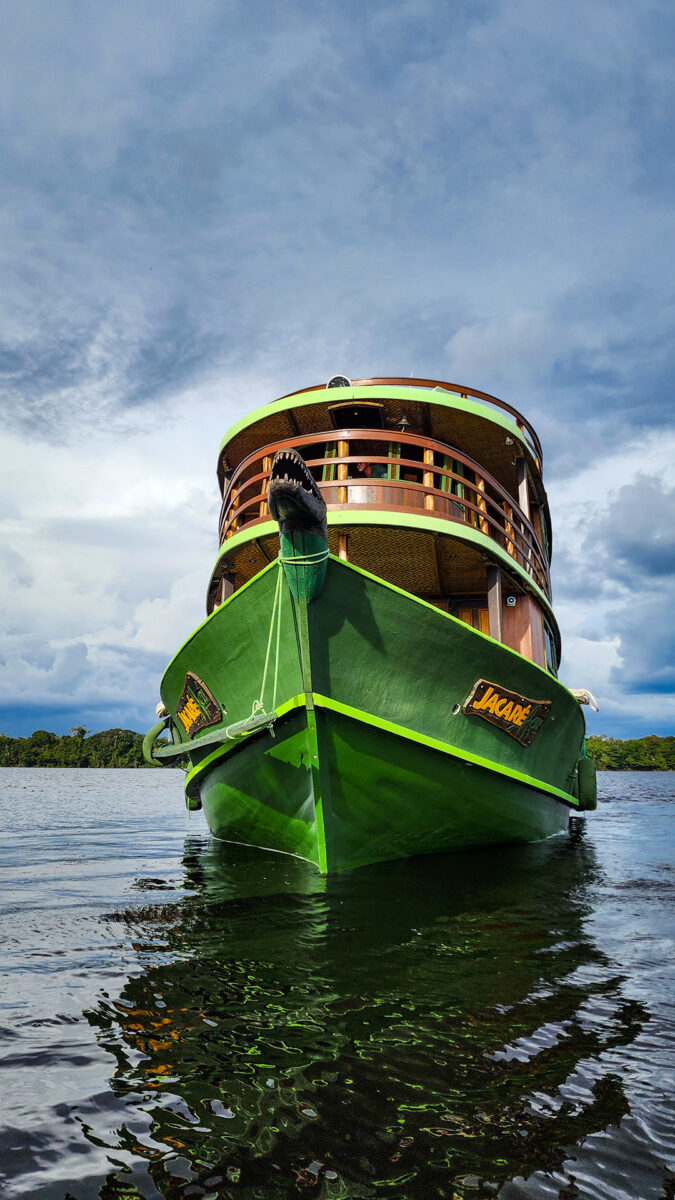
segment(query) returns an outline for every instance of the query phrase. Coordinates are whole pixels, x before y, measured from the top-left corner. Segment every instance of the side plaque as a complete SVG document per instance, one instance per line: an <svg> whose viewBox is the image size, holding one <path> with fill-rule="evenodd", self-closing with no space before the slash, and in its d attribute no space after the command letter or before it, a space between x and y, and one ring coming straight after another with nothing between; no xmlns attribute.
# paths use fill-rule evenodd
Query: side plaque
<svg viewBox="0 0 675 1200"><path fill-rule="evenodd" d="M186 672L184 687L177 705L177 716L189 737L193 737L196 733L209 726L218 723L221 719L223 714L221 709L207 685L197 676L191 672Z"/></svg>
<svg viewBox="0 0 675 1200"><path fill-rule="evenodd" d="M477 681L463 705L464 714L478 716L507 733L522 745L528 747L534 742L552 706L552 702L533 700L500 686L481 679Z"/></svg>

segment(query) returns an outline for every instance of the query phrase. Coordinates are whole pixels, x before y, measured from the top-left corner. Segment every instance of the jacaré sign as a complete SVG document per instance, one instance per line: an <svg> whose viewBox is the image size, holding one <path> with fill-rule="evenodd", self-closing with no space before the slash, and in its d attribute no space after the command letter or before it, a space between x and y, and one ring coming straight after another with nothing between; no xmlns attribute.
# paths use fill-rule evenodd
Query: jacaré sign
<svg viewBox="0 0 675 1200"><path fill-rule="evenodd" d="M550 701L541 701L533 700L496 684L480 679L476 683L463 705L464 714L480 717L504 731L525 747L530 746L537 736L552 706Z"/></svg>
<svg viewBox="0 0 675 1200"><path fill-rule="evenodd" d="M189 737L193 737L199 731L220 721L222 717L222 711L215 698L205 683L192 672L186 672L184 687L178 702L176 711L177 715Z"/></svg>

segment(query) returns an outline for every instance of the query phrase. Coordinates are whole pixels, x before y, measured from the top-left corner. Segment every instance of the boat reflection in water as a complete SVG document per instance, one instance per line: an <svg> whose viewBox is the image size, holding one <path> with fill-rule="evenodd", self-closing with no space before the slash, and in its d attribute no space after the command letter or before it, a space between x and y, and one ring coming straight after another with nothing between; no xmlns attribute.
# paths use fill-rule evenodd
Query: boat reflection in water
<svg viewBox="0 0 675 1200"><path fill-rule="evenodd" d="M123 914L141 959L142 973L128 980L118 1001L103 1000L89 1018L117 1062L111 1086L129 1114L116 1145L145 1161L159 1193L172 1197L203 1194L269 1198L300 1195L400 1197L530 1195L510 1180L550 1172L547 1195L574 1196L574 1143L619 1122L628 1107L620 1078L602 1063L602 1053L633 1041L647 1014L620 996L620 979L585 931L589 891L598 872L582 834L519 847L382 864L344 875L321 877L307 862L245 850L225 861L213 844L197 838L185 844L185 900L134 907ZM103 1195L121 1195L111 1177Z"/></svg>

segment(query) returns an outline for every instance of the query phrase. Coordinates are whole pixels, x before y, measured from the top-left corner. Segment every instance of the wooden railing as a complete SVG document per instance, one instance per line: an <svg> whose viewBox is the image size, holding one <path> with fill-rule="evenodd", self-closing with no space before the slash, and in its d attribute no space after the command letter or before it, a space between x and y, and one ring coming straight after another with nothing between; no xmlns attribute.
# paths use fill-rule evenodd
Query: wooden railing
<svg viewBox="0 0 675 1200"><path fill-rule="evenodd" d="M420 378L394 377L370 377L351 380L352 387L404 387L447 392L459 396L463 399L475 399L488 406L500 409L513 417L518 429L526 438L538 461L538 468L542 470L543 454L540 440L534 428L515 407L488 393L457 384ZM287 399L310 392L325 391L325 384L311 386L289 394L280 399Z"/></svg>
<svg viewBox="0 0 675 1200"><path fill-rule="evenodd" d="M274 453L283 448L313 449L314 453L304 458L320 489L329 512L346 506L405 513L414 510L472 527L498 543L550 596L549 564L535 529L515 500L480 464L449 445L416 434L395 435L390 431L356 429L325 432L293 438L263 448L244 459L229 482L222 504L219 526L220 543L242 530L270 518L267 496ZM368 477L360 474L356 463L382 464L391 478ZM324 446L324 455L316 457L316 446ZM439 465L438 459L452 462L452 466ZM387 452L392 445L397 453Z"/></svg>

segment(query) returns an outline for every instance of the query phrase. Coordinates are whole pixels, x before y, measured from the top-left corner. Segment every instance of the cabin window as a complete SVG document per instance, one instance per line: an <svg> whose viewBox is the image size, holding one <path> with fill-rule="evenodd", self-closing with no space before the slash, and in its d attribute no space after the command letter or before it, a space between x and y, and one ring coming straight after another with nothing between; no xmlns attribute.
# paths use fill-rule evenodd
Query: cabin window
<svg viewBox="0 0 675 1200"><path fill-rule="evenodd" d="M452 609L452 614L482 633L489 635L489 616L486 597L481 597L461 601L455 604Z"/></svg>
<svg viewBox="0 0 675 1200"><path fill-rule="evenodd" d="M555 642L550 627L544 619L544 636L545 642L546 664L548 671L552 674L557 677L557 663L555 651Z"/></svg>
<svg viewBox="0 0 675 1200"><path fill-rule="evenodd" d="M380 429L384 428L383 407L382 403L364 402L360 403L352 401L329 406L330 417L335 429Z"/></svg>

